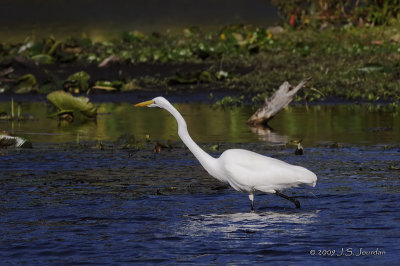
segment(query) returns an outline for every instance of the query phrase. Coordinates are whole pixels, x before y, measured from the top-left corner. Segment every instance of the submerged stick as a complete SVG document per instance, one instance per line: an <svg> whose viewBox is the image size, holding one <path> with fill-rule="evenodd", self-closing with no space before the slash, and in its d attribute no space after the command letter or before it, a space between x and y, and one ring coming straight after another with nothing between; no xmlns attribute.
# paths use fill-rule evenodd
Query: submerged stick
<svg viewBox="0 0 400 266"><path fill-rule="evenodd" d="M293 99L296 94L311 78L308 78L303 80L295 87L289 84L286 80L279 88L270 98L266 98L264 103L262 107L261 107L248 119L247 124L251 125L255 125L266 124L271 119L280 111L289 105L289 104Z"/></svg>

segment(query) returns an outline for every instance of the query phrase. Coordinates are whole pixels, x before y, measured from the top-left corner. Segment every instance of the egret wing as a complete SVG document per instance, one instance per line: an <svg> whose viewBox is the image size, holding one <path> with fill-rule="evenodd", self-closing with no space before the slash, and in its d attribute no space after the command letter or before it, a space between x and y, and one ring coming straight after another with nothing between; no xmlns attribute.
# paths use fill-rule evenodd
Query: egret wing
<svg viewBox="0 0 400 266"><path fill-rule="evenodd" d="M302 167L289 164L279 160L261 155L250 151L235 149L233 150L228 150L221 155L223 169L231 186L237 190L244 191L253 191L258 190L266 192L273 193L278 190L296 186L305 183L310 183L315 182L316 177L313 173Z"/></svg>

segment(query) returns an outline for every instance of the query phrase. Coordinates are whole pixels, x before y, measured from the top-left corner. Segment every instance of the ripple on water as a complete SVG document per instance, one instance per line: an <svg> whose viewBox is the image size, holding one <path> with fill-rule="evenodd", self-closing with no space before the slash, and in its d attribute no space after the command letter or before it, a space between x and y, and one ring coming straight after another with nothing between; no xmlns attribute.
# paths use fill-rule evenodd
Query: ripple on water
<svg viewBox="0 0 400 266"><path fill-rule="evenodd" d="M341 257L339 263L372 263L377 264L396 263L399 258L398 240L400 236L399 215L400 209L399 172L388 167L398 161L399 154L397 148L367 147L349 147L342 149L319 147L310 148L304 156L294 156L291 149L269 150L268 154L276 154L280 159L305 166L318 174L319 179L316 188L299 188L286 192L300 198L302 209L294 209L291 203L272 195L256 195L256 212L251 213L247 195L222 187L220 183L209 177L192 156L181 157L185 150L181 147L155 156L151 151L141 150L130 156L131 151L116 149L96 150L76 148L67 148L62 151L49 150L52 155L46 155L48 148L39 148L24 152L8 150L1 155L5 166L0 172L0 224L2 229L0 251L5 264L53 264L57 263L72 264L98 262L106 264L119 263L154 263L241 264L270 262L280 264L309 263L326 264L326 256L310 256L310 250L334 250L338 252L343 248L373 250L378 248L387 252L384 256L362 256L349 258ZM265 153L265 147L253 144L239 144L243 147Z"/></svg>

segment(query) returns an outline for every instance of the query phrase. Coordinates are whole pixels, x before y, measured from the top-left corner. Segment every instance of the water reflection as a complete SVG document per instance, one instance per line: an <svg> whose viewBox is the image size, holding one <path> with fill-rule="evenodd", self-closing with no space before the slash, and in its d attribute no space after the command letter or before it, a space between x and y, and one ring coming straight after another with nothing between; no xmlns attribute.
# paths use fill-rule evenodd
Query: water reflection
<svg viewBox="0 0 400 266"><path fill-rule="evenodd" d="M187 235L206 235L216 233L224 233L226 234L239 232L250 233L255 233L255 232L268 230L273 228L282 227L282 231L288 229L288 225L296 226L296 233L301 233L304 229L301 225L309 225L315 223L318 218L318 211L302 212L282 212L269 211L265 212L259 213L252 212L225 214L217 214L201 215L197 217L190 217L190 219L184 230Z"/></svg>
<svg viewBox="0 0 400 266"><path fill-rule="evenodd" d="M266 128L249 128L246 123L252 112L251 107L243 107L231 109L215 109L205 104L176 104L177 109L181 112L187 122L190 134L196 142L265 142L270 145L283 144L292 139L302 139L305 147L312 146L324 141L331 142L359 144L400 144L400 116L385 112L372 110L365 106L349 105L315 106L307 108L300 106L287 108L270 121L270 126L274 129ZM66 142L72 142L76 141L78 134L81 141L90 140L114 141L123 135L133 135L138 140L145 141L145 135L149 134L152 140L168 140L179 141L176 121L169 113L164 110L156 108L134 108L130 103L97 103L99 114L96 121L75 121L71 124L61 126L57 119L47 117L53 111L43 102L20 103L22 115L31 118L20 122L4 120L0 120L0 129L21 136L27 136L33 143ZM0 112L10 112L10 102L0 102Z"/></svg>
<svg viewBox="0 0 400 266"><path fill-rule="evenodd" d="M281 144L285 144L290 140L288 136L282 135L278 133L273 131L271 128L262 126L252 126L248 128L250 128L251 132L257 135L259 140L269 143L277 145Z"/></svg>

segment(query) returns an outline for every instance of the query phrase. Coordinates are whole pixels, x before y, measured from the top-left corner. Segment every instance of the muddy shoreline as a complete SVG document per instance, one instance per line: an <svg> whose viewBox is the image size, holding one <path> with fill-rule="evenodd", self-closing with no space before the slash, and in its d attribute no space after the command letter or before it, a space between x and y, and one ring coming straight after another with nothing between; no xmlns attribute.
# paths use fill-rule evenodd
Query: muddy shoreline
<svg viewBox="0 0 400 266"><path fill-rule="evenodd" d="M214 32L204 32L197 28L188 28L181 33L164 35L155 33L147 35L136 31L125 33L118 39L108 42L95 42L87 38L58 40L51 36L42 40L16 44L0 44L0 94L37 92L43 94L62 89L78 94L89 92L89 94L102 90L113 91L114 93L129 92L142 95L209 95L213 102L215 95L238 96L237 102L242 94L250 103L258 104L271 95L284 81L288 81L293 85L308 77L312 78L308 85L297 94L295 101L314 102L356 101L376 103L388 102L398 109L400 90L398 78L400 72L398 63L400 47L400 33L393 35L397 30L392 27L370 28L353 28L342 31L332 29L323 31L311 30L293 30L281 28L279 32L272 32L268 29L246 25L231 25ZM109 97L101 96L102 101Z"/></svg>

